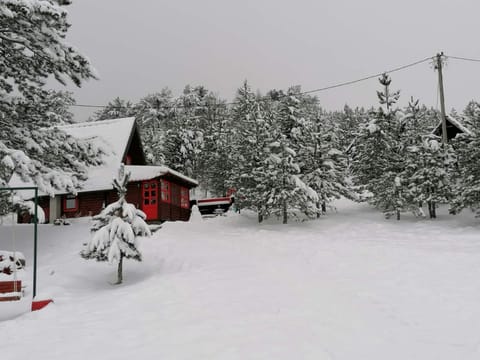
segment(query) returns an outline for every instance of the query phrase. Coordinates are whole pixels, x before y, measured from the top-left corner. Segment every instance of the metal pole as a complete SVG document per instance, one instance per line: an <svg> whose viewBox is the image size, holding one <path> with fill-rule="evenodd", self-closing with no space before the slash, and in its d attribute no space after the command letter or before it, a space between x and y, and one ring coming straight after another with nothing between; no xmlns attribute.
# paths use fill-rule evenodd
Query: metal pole
<svg viewBox="0 0 480 360"><path fill-rule="evenodd" d="M36 289L37 267L37 235L38 213L38 188L35 188L35 195L34 202L35 206L34 211L34 245L33 274L33 298L35 298L36 294Z"/></svg>
<svg viewBox="0 0 480 360"><path fill-rule="evenodd" d="M442 52L436 55L436 65L438 72L438 76L440 96L441 113L442 127L442 141L445 145L448 141L447 132L446 116L445 109L444 94L443 81L442 66L442 62L443 52Z"/></svg>

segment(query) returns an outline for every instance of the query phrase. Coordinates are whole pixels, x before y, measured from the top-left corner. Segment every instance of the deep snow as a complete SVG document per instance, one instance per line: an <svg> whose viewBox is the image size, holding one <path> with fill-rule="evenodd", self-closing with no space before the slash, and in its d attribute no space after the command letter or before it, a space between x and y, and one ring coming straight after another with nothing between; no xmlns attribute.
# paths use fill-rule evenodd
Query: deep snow
<svg viewBox="0 0 480 360"><path fill-rule="evenodd" d="M402 221L388 220L367 206L342 201L337 204L338 211L315 221L285 225L277 223L256 224L254 214L235 214L193 223L167 223L149 239L142 240L144 262L124 262L124 285L112 286L108 283L115 279L116 266L81 259L78 254L88 237L88 219L78 219L70 226L40 225L38 297L53 297L55 303L40 311L0 322L0 359L133 359L403 359L480 359L480 221L469 214L453 217L441 212L438 220L422 220L407 216ZM28 225L15 226L17 249L24 253L31 271L32 226ZM0 303L0 317L7 318L29 306L28 298L22 303L10 304ZM0 250L11 250L10 226L1 228Z"/></svg>

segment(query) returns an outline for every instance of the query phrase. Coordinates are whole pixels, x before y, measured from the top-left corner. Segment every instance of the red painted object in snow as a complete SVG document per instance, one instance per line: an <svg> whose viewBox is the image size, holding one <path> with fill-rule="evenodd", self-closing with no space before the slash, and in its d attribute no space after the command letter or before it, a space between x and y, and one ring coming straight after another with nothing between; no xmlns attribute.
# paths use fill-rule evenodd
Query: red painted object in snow
<svg viewBox="0 0 480 360"><path fill-rule="evenodd" d="M53 300L49 299L45 300L36 300L32 301L32 306L31 310L34 311L40 310L41 309L48 305L48 304L53 303Z"/></svg>
<svg viewBox="0 0 480 360"><path fill-rule="evenodd" d="M22 289L21 281L20 280L14 281L12 281L8 280L10 281L0 281L0 301L13 301L20 300L21 296L20 296ZM3 295L1 294L9 294L8 296L6 295L1 296Z"/></svg>

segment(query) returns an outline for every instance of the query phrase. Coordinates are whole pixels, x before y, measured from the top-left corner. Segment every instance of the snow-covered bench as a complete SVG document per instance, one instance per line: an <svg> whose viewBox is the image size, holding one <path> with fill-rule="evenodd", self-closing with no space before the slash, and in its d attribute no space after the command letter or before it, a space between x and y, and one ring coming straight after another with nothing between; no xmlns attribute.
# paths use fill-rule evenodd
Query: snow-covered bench
<svg viewBox="0 0 480 360"><path fill-rule="evenodd" d="M0 301L9 301L20 300L22 293L22 284L21 280L13 281L15 280L0 280Z"/></svg>
<svg viewBox="0 0 480 360"><path fill-rule="evenodd" d="M0 251L0 301L10 301L19 300L22 296L22 281L21 279L23 275L25 264L25 258L23 254L19 252Z"/></svg>

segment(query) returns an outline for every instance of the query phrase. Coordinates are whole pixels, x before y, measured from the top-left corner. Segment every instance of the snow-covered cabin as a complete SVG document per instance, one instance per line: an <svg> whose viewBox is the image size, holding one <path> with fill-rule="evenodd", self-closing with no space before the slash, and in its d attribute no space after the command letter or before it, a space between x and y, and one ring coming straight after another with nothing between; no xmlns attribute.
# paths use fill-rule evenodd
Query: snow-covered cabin
<svg viewBox="0 0 480 360"><path fill-rule="evenodd" d="M56 191L53 198L39 191L39 204L43 208L47 221L53 222L57 218L66 217L66 218L95 215L99 213L104 207L118 198L111 181L117 174L121 163L125 163L125 170L131 172L127 195L127 200L146 213L148 221L171 221L180 220L187 221L190 216L190 190L198 185L196 181L176 171L164 166L147 166L141 139L134 117L111 120L79 123L58 127L70 135L79 139L89 139L96 142L106 150L108 154L103 157L104 164L99 166L92 166L88 168L88 178L76 194L70 194L65 191ZM10 187L21 186L33 186L24 182L17 176L13 176L10 182ZM19 216L19 222L30 222L30 216Z"/></svg>
<svg viewBox="0 0 480 360"><path fill-rule="evenodd" d="M459 120L450 115L446 115L447 135L447 139L450 140L456 137L457 134L461 133L470 134L470 130L465 127ZM442 120L439 121L439 122L432 132L433 134L441 137L443 132L442 127Z"/></svg>

